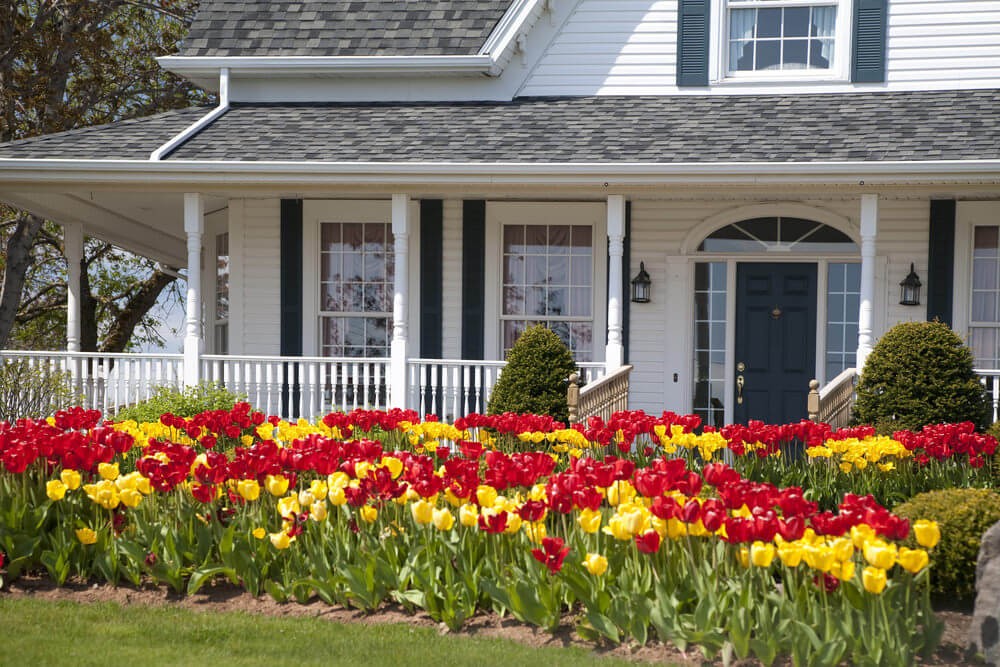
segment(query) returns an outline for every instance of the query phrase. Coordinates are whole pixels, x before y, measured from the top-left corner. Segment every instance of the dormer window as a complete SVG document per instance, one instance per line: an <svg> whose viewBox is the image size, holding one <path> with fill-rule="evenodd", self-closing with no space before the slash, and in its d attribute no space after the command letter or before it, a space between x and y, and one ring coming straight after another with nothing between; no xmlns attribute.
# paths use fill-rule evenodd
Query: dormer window
<svg viewBox="0 0 1000 667"><path fill-rule="evenodd" d="M837 26L837 3L805 4L799 0L729 0L727 4L728 18L727 75L749 72L784 70L834 70Z"/></svg>

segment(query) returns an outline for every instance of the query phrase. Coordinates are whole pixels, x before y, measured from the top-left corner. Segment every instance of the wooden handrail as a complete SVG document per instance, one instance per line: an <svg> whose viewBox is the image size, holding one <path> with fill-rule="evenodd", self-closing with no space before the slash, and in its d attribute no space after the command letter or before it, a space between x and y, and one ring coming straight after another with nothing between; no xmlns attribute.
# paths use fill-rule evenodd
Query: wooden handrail
<svg viewBox="0 0 1000 667"><path fill-rule="evenodd" d="M855 386L857 378L856 368L847 368L824 387L820 388L818 380L812 379L809 384L810 389L807 400L807 408L808 418L813 421L827 423L835 429L846 427L850 422L851 414L855 399Z"/></svg>
<svg viewBox="0 0 1000 667"><path fill-rule="evenodd" d="M612 412L628 410L629 377L633 366L625 365L612 373L588 384L581 388L579 386L579 376L575 373L570 376L567 391L567 401L570 423L583 422L593 416L598 416L605 420L610 419Z"/></svg>

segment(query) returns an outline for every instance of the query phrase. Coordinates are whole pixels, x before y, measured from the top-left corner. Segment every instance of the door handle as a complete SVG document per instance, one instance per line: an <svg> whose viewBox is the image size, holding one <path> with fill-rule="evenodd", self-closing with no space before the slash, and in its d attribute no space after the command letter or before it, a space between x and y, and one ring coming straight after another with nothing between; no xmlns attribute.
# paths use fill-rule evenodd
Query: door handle
<svg viewBox="0 0 1000 667"><path fill-rule="evenodd" d="M743 404L743 389L745 382L744 376L739 374L736 378L737 396L737 404Z"/></svg>

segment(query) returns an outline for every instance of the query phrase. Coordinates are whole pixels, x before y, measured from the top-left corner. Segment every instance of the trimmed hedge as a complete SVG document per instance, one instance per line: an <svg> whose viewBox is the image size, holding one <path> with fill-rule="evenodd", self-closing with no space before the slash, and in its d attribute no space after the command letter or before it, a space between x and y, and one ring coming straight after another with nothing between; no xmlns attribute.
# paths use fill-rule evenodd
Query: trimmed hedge
<svg viewBox="0 0 1000 667"><path fill-rule="evenodd" d="M571 352L556 334L542 325L536 325L526 329L517 340L507 356L507 363L496 384L489 402L487 414L500 414L506 412L544 414L563 422L568 420L566 382L570 374L577 369Z"/></svg>
<svg viewBox="0 0 1000 667"><path fill-rule="evenodd" d="M970 350L946 324L935 322L904 322L892 328L877 342L868 358L858 385L854 416L857 423L874 425L882 435L905 429L916 431L925 424L972 421L980 431L988 428L991 418L991 407L985 389L973 372L973 358Z"/></svg>

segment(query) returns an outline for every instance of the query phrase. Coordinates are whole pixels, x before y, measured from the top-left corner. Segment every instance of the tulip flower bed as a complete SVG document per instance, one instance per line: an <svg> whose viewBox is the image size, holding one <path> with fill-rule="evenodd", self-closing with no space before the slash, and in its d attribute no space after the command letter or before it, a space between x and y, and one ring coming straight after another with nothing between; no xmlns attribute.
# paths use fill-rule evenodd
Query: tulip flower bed
<svg viewBox="0 0 1000 667"><path fill-rule="evenodd" d="M826 425L791 425L767 440L757 425L696 433L697 417L620 412L607 425L599 420L570 429L542 416L471 416L451 424L423 421L409 411L333 413L316 424L288 424L238 403L231 411L212 411L187 419L166 415L156 424L102 422L98 413L74 408L47 421L0 424L0 577L42 568L59 584L71 576L137 583L146 578L192 594L217 576L279 600L313 599L370 610L392 600L457 628L478 611L493 610L550 630L572 613L580 635L597 640L647 642L653 635L682 649L697 644L707 656L756 657L766 665L787 654L798 664L910 664L917 653L934 650L941 630L929 604L930 553L939 537L935 523L899 519L869 496L845 494L834 511L822 510L799 489L749 479L745 473L768 463L793 439L835 451L835 443L874 438L871 433L833 433ZM736 468L716 460L722 449L732 452ZM901 546L912 533L922 549Z"/></svg>

